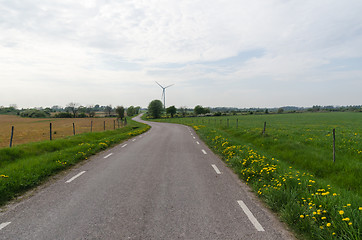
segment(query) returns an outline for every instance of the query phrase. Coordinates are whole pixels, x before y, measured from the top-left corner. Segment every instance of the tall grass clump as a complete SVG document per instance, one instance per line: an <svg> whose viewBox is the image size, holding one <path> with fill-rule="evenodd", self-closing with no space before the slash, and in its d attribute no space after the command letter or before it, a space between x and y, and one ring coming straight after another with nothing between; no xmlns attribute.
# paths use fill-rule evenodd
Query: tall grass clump
<svg viewBox="0 0 362 240"><path fill-rule="evenodd" d="M25 144L10 148L0 149L0 205L4 205L8 201L28 190L40 184L49 177L57 173L74 165L83 160L87 160L88 157L131 137L142 133L148 130L150 126L133 121L129 119L127 126L116 130L82 134L62 139Z"/></svg>

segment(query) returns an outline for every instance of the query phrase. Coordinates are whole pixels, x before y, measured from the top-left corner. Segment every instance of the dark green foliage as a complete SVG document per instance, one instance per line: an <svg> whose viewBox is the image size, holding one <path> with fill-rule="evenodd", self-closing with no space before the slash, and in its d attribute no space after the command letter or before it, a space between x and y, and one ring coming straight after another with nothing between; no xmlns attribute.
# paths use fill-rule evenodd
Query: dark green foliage
<svg viewBox="0 0 362 240"><path fill-rule="evenodd" d="M55 116L53 117L58 118L72 118L73 116L74 115L68 112L62 112L55 114Z"/></svg>
<svg viewBox="0 0 362 240"><path fill-rule="evenodd" d="M127 116L131 116L130 117L134 115L135 114L135 110L134 106L131 106L127 108Z"/></svg>
<svg viewBox="0 0 362 240"><path fill-rule="evenodd" d="M210 113L210 109L209 108L205 108L200 105L196 105L198 106L195 106L194 110L194 114L197 115L203 114Z"/></svg>
<svg viewBox="0 0 362 240"><path fill-rule="evenodd" d="M106 116L111 116L111 114L113 110L111 106L112 105L107 105L109 106L106 106L104 110L106 114Z"/></svg>
<svg viewBox="0 0 362 240"><path fill-rule="evenodd" d="M166 113L171 115L172 119L174 116L175 113L176 115L176 107L175 106L171 106L166 109Z"/></svg>
<svg viewBox="0 0 362 240"><path fill-rule="evenodd" d="M116 112L118 116L118 119L119 117L122 121L124 117L124 113L125 111L123 106L117 106L116 111Z"/></svg>
<svg viewBox="0 0 362 240"><path fill-rule="evenodd" d="M27 109L29 110L25 110L20 113L21 118L22 117L39 118L43 118L50 117L50 113L42 110L32 109Z"/></svg>
<svg viewBox="0 0 362 240"><path fill-rule="evenodd" d="M151 101L148 107L148 114L153 118L160 118L161 115L163 111L163 105L161 101L159 100L154 100L152 101Z"/></svg>

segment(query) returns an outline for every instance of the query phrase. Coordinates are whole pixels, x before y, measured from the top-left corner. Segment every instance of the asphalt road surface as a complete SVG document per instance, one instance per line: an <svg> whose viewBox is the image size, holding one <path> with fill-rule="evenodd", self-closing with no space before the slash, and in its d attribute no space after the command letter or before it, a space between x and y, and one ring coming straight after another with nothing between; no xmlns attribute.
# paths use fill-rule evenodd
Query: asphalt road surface
<svg viewBox="0 0 362 240"><path fill-rule="evenodd" d="M0 239L155 239L294 239L292 234L264 207L250 191L200 140L191 128L180 125L164 123L147 123L152 126L150 131L90 158L85 164L80 164L34 192L19 202L8 205L0 214Z"/></svg>

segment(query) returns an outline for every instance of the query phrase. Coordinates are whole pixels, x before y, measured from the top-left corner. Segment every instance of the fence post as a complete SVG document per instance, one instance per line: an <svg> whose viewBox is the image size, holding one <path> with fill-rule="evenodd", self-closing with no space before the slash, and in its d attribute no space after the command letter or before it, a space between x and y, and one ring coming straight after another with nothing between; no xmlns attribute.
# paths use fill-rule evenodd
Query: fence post
<svg viewBox="0 0 362 240"><path fill-rule="evenodd" d="M127 118L125 118L124 125L125 127L127 124Z"/></svg>
<svg viewBox="0 0 362 240"><path fill-rule="evenodd" d="M238 128L238 117L236 120L236 128Z"/></svg>
<svg viewBox="0 0 362 240"><path fill-rule="evenodd" d="M120 127L119 118L118 120L117 118L118 130Z"/></svg>
<svg viewBox="0 0 362 240"><path fill-rule="evenodd" d="M51 122L49 128L50 126L50 133L49 131L50 135L50 142L52 139L52 124Z"/></svg>
<svg viewBox="0 0 362 240"><path fill-rule="evenodd" d="M335 164L335 129L333 129L333 161Z"/></svg>
<svg viewBox="0 0 362 240"><path fill-rule="evenodd" d="M262 134L265 135L266 127L266 122L264 122L264 126Z"/></svg>
<svg viewBox="0 0 362 240"><path fill-rule="evenodd" d="M13 125L11 131L10 144L10 149L12 147L13 135L14 131L14 127Z"/></svg>
<svg viewBox="0 0 362 240"><path fill-rule="evenodd" d="M104 120L104 132L106 129L106 125Z"/></svg>
<svg viewBox="0 0 362 240"><path fill-rule="evenodd" d="M92 132L93 122L94 121L91 121L91 125L90 132Z"/></svg>
<svg viewBox="0 0 362 240"><path fill-rule="evenodd" d="M73 122L73 135L75 135L75 124Z"/></svg>
<svg viewBox="0 0 362 240"><path fill-rule="evenodd" d="M113 120L114 124L114 131L115 129L115 120Z"/></svg>

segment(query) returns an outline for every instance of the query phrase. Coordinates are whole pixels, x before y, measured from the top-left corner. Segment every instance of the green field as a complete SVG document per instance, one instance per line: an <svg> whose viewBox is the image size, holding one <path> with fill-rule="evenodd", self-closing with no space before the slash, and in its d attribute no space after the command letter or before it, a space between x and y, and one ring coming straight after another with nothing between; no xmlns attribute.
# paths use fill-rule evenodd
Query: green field
<svg viewBox="0 0 362 240"><path fill-rule="evenodd" d="M209 146L224 159L227 164L275 211L279 213L282 219L290 225L297 233L306 238L313 239L361 239L362 219L362 186L362 113L321 113L242 115L217 117L199 117L166 119L158 120L191 125ZM333 128L336 132L336 159L333 163ZM262 134L265 121L267 130Z"/></svg>

